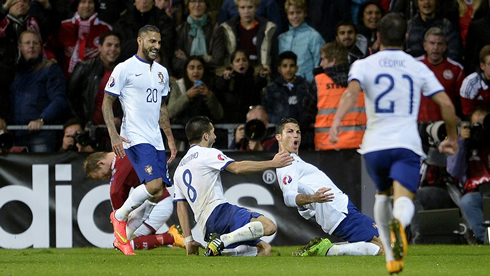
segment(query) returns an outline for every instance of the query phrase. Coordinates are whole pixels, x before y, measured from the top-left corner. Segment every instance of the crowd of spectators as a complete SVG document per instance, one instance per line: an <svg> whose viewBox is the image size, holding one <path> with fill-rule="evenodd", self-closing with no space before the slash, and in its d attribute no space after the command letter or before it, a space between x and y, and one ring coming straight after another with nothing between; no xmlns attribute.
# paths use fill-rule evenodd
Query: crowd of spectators
<svg viewBox="0 0 490 276"><path fill-rule="evenodd" d="M104 124L101 109L104 87L114 66L135 54L137 46L136 38L139 28L148 24L158 26L163 40L158 60L170 71L172 89L167 101L172 125L183 126L188 118L197 114L210 116L216 124L240 125L247 121L247 114L252 107L262 104L272 125L282 117L295 117L305 131L304 149L321 150L334 149L321 141L328 141L328 116L323 112L336 105L331 96L332 91L342 92L350 64L380 50L376 31L378 22L387 12L399 12L405 17L409 26L406 51L427 64L436 74L442 83L451 81L448 88L461 119L467 121L473 109L480 106L489 107L488 81L485 72L489 66L480 56L480 50L490 43L490 0L450 0L443 3L439 0L358 0L354 1L290 0L5 0L0 9L0 115L10 126L25 126L12 131L16 146L24 146L30 151L54 152L61 148L64 135L59 131L48 130L45 126L62 125L75 118L84 131L90 131L91 144L98 150L110 149L105 132L96 127ZM357 119L353 126L361 134L345 148L358 148L366 119ZM232 149L226 131L218 131L218 147ZM124 115L118 101L114 105L115 125L119 126ZM428 46L426 32L435 26L442 34L431 35ZM361 100L354 116L363 116L363 105ZM427 48L437 44L442 36L443 47ZM183 134L181 150L186 147ZM468 78L460 89L462 81L467 74ZM430 55L439 55L436 61ZM423 106L422 111L432 109Z"/></svg>

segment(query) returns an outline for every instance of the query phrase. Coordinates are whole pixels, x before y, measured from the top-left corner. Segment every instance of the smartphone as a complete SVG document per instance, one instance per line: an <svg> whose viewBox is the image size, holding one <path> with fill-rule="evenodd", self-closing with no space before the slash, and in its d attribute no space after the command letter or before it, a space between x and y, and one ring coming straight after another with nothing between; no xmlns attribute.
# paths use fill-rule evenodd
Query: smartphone
<svg viewBox="0 0 490 276"><path fill-rule="evenodd" d="M194 86L203 86L203 82L200 80L198 80L194 82Z"/></svg>

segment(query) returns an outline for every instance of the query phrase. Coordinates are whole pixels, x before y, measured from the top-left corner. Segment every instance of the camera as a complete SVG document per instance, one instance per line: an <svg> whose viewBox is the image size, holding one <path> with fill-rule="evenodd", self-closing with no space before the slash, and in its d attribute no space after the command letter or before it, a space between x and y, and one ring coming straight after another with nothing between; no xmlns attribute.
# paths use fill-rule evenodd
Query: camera
<svg viewBox="0 0 490 276"><path fill-rule="evenodd" d="M436 147L446 138L447 134L444 121L437 121L435 122L419 122L419 134L422 140L422 144L426 146L431 146Z"/></svg>
<svg viewBox="0 0 490 276"><path fill-rule="evenodd" d="M9 133L2 130L0 130L0 149L3 150L10 150L13 146L14 142L14 138L12 134Z"/></svg>
<svg viewBox="0 0 490 276"><path fill-rule="evenodd" d="M245 136L248 140L253 141L260 141L265 137L267 133L267 129L265 125L261 120L257 119L252 119L254 120L251 120L245 124Z"/></svg>
<svg viewBox="0 0 490 276"><path fill-rule="evenodd" d="M471 147L476 148L481 148L490 145L490 113L486 115L485 116L482 124L478 123L475 123L470 126L470 135L469 142Z"/></svg>
<svg viewBox="0 0 490 276"><path fill-rule="evenodd" d="M84 147L91 145L94 146L96 142L91 138L90 133L89 131L77 131L74 135L70 136L74 139L74 145L69 148L72 150L77 151L77 147L75 146L76 144L80 144L83 148Z"/></svg>

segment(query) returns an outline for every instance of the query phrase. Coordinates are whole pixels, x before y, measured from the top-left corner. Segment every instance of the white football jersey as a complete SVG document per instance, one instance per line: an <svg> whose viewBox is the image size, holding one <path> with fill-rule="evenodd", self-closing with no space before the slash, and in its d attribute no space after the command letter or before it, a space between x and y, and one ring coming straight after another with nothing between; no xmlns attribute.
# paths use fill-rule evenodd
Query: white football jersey
<svg viewBox="0 0 490 276"><path fill-rule="evenodd" d="M124 143L124 148L128 148L135 145L143 143L148 143L154 146L158 150L164 150L164 145L159 125L160 109L163 99L169 94L169 76L166 68L154 61L151 65L135 55L134 56L119 64L115 67L105 87L105 92L118 97L121 103L124 114L122 121L121 132L121 136L129 140L131 143Z"/></svg>
<svg viewBox="0 0 490 276"><path fill-rule="evenodd" d="M327 175L316 167L303 161L298 155L291 153L291 155L294 159L292 165L276 169L279 185L283 193L284 200L286 205L292 207L297 207L301 215L307 219L311 216L305 216L305 208L309 210L306 214L314 215L317 222L325 232L331 234L346 216L348 212L347 206L349 201L348 196L341 191L331 180ZM324 203L313 203L302 206L297 206L295 199L298 194L313 194L322 187L331 188L329 192L334 194L334 198L332 202Z"/></svg>
<svg viewBox="0 0 490 276"><path fill-rule="evenodd" d="M383 50L366 58L354 62L349 73L349 81L356 80L360 82L365 98L365 107L367 115L367 129L364 135L362 144L359 152L363 154L374 151L397 148L405 148L411 150L420 156L425 156L422 147L417 124L421 95L428 97L445 90L432 71L426 66L401 50Z"/></svg>
<svg viewBox="0 0 490 276"><path fill-rule="evenodd" d="M181 160L174 174L174 201L187 201L193 211L197 223L205 236L205 225L208 218L214 209L219 205L227 202L224 196L220 173L229 164L235 161L214 148L207 148L195 145L190 148L186 154Z"/></svg>

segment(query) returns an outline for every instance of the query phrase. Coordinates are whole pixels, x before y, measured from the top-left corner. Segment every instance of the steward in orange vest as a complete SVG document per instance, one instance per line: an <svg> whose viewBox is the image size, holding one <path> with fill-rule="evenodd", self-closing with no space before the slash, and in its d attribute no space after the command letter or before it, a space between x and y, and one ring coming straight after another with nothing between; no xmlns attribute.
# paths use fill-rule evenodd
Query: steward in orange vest
<svg viewBox="0 0 490 276"><path fill-rule="evenodd" d="M315 124L315 134L314 141L316 150L349 149L355 149L360 147L366 126L366 120L364 98L363 92L359 93L358 100L356 106L347 114L342 122L340 129L339 142L333 145L329 140L329 130L332 124L342 94L346 89L346 85L335 82L327 73L322 73L315 76L315 80L317 88L317 112ZM326 68L326 72L331 71L330 68L345 66L343 63L342 65ZM346 66L348 70L348 63Z"/></svg>

